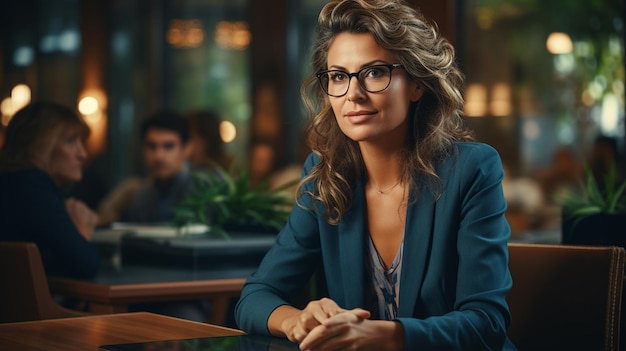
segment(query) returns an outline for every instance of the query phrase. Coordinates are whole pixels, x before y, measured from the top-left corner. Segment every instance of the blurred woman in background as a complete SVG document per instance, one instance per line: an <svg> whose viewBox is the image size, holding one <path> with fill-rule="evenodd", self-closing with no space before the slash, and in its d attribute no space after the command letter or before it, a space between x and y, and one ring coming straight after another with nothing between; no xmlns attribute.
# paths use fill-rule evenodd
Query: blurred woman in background
<svg viewBox="0 0 626 351"><path fill-rule="evenodd" d="M96 247L89 242L98 217L82 202L72 198L64 199L61 189L67 185L80 180L82 176L83 165L87 157L84 141L89 134L89 129L77 113L64 106L49 102L39 102L30 104L17 112L11 120L6 130L4 143L0 152L0 219L2 226L0 233L0 241L24 241L37 243L47 274L85 279L95 275L99 267L99 255Z"/></svg>
<svg viewBox="0 0 626 351"><path fill-rule="evenodd" d="M217 166L226 170L230 168L232 161L232 157L226 152L224 143L220 133L220 118L216 112L209 110L198 110L188 113L189 129L189 142L192 147L189 159L192 170L211 170Z"/></svg>

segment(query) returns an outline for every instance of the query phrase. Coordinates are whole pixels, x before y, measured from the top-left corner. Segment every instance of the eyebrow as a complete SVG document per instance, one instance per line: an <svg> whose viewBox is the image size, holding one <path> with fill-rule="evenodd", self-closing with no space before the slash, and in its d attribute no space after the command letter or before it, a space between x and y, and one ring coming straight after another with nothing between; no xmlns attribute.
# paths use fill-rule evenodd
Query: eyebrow
<svg viewBox="0 0 626 351"><path fill-rule="evenodd" d="M360 69L370 66L378 64L388 64L390 63L386 61L381 59L376 59L363 64L358 68ZM345 67L340 66L336 65L329 66L328 70L338 70L347 71Z"/></svg>
<svg viewBox="0 0 626 351"><path fill-rule="evenodd" d="M169 141L144 141L144 143L143 144L148 147L166 147L166 148L170 147L174 147L179 143L176 141L171 141L167 140Z"/></svg>

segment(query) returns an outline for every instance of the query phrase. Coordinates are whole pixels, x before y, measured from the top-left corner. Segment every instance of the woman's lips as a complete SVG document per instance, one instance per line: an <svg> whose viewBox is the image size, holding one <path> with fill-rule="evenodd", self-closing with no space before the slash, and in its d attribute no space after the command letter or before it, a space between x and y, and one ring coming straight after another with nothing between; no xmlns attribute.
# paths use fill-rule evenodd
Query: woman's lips
<svg viewBox="0 0 626 351"><path fill-rule="evenodd" d="M375 113L374 111L350 111L352 112L348 112L345 116L350 122L355 124L362 123L370 119Z"/></svg>

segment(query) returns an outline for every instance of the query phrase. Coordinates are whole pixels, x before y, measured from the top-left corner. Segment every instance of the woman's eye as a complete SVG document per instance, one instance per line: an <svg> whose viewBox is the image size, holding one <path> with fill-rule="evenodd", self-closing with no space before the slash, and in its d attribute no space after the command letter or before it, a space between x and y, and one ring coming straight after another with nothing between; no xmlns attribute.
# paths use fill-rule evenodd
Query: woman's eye
<svg viewBox="0 0 626 351"><path fill-rule="evenodd" d="M383 76L384 76L384 69L383 69L379 67L371 67L364 72L365 74L363 75L367 78L379 78Z"/></svg>
<svg viewBox="0 0 626 351"><path fill-rule="evenodd" d="M333 72L331 73L330 74L330 80L334 82L341 82L345 80L347 76L345 73L341 72Z"/></svg>

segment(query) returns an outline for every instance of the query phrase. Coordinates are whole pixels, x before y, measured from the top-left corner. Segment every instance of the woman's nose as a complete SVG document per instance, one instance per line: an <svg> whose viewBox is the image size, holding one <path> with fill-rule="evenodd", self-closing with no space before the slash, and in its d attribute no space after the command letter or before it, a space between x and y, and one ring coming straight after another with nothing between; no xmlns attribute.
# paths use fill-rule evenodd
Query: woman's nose
<svg viewBox="0 0 626 351"><path fill-rule="evenodd" d="M346 92L348 101L353 101L362 99L366 96L366 92L365 91L362 87L356 76L352 76L354 77L350 77L350 81L347 93Z"/></svg>
<svg viewBox="0 0 626 351"><path fill-rule="evenodd" d="M78 144L78 148L77 153L79 158L82 159L86 159L88 155L87 152L86 148L83 142L79 142Z"/></svg>

